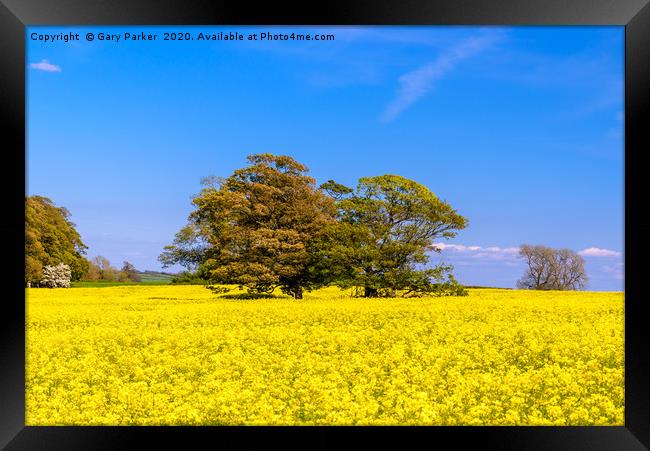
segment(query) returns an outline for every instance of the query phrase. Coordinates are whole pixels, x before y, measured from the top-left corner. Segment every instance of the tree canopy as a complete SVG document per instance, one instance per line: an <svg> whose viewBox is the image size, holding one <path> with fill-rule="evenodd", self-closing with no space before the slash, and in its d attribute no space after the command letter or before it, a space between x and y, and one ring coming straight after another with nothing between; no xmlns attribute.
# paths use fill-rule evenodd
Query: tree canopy
<svg viewBox="0 0 650 451"><path fill-rule="evenodd" d="M321 265L328 278L343 287L356 286L364 287L364 295L368 297L383 295L394 296L399 289L405 296L425 293L446 294L461 294L463 290L458 286L451 273L452 266L439 265L428 269L423 267L429 260L429 253L440 250L433 245L434 238L451 238L467 225L467 220L423 185L398 175L382 175L382 176L360 178L356 191L331 181L321 185L337 202L339 222L328 228L329 244L323 247Z"/></svg>
<svg viewBox="0 0 650 451"><path fill-rule="evenodd" d="M197 268L214 283L233 283L248 287L252 292L270 292L277 287L296 298L302 298L303 289L312 289L322 285L324 281L315 271L316 246L323 241L319 239L326 225L334 222L336 211L334 201L315 186L315 180L307 175L308 168L290 157L265 153L248 156L249 166L237 170L226 179L210 179L204 189L192 200L196 209L190 215L188 225L178 232L172 245L166 247L159 260L166 266L179 262L189 268Z"/></svg>
<svg viewBox="0 0 650 451"><path fill-rule="evenodd" d="M75 224L70 221L70 213L65 207L57 207L49 198L41 196L26 197L25 224L25 283L38 283L43 276L43 266L55 266L61 263L65 264L70 268L72 280L77 280L88 270L88 261L83 257L88 247L83 243L79 234L75 228Z"/></svg>
<svg viewBox="0 0 650 451"><path fill-rule="evenodd" d="M110 261L106 258L102 256L97 256L88 262L89 266L88 271L83 275L82 280L87 281L101 281L124 282L140 282L143 280L134 265L125 260L121 269L119 270L115 267L111 265Z"/></svg>
<svg viewBox="0 0 650 451"><path fill-rule="evenodd" d="M388 175L360 178L356 190L330 180L317 188L306 167L292 158L267 154L249 155L247 167L235 171L226 179L204 178L204 189L192 200L196 209L190 214L188 224L177 233L173 245L166 246L159 258L164 266L180 263L213 283L228 284L236 283L258 293L272 292L277 287L299 299L303 291L334 283L342 287L363 287L365 296L400 295L409 296L423 294L465 294L451 274L452 267L441 264L426 268L430 253L440 250L433 245L434 239L452 237L467 225L467 220L423 185L398 175Z"/></svg>

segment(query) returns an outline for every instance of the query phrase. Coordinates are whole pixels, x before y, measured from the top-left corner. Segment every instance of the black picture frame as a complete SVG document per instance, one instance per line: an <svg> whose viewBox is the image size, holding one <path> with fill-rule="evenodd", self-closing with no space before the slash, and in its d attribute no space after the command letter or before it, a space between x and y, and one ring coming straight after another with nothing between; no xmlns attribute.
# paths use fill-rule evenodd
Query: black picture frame
<svg viewBox="0 0 650 451"><path fill-rule="evenodd" d="M5 250L11 249L5 260L0 356L0 446L13 450L66 449L131 449L146 442L148 448L193 448L204 442L210 447L247 448L255 441L266 447L274 441L286 448L330 448L358 439L368 446L395 444L404 446L419 440L433 447L450 439L456 446L471 445L489 449L641 450L650 448L650 341L645 304L642 260L650 249L650 225L644 222L643 200L648 178L642 158L650 149L650 6L647 0L504 0L491 2L479 0L400 1L374 0L348 2L336 0L305 6L283 6L271 1L254 5L243 2L148 0L0 0L0 104L4 166L1 180L5 206L0 224ZM25 318L23 278L24 238L25 140L25 27L35 25L242 25L253 24L288 25L625 25L625 410L625 426L613 427L216 427L26 427L24 414L25 392Z"/></svg>

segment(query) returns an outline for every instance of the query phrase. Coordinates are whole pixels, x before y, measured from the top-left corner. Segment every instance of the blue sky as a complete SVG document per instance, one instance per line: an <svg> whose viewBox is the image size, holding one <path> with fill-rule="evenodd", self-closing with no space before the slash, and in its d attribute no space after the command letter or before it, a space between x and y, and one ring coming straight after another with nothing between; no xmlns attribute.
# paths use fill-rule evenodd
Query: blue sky
<svg viewBox="0 0 650 451"><path fill-rule="evenodd" d="M513 287L525 268L515 252L522 243L567 247L585 255L591 290L622 290L624 233L623 110L623 27L177 27L99 27L62 28L30 27L27 32L27 193L42 195L69 209L91 257L102 254L118 267L126 259L140 269L161 269L156 257L185 223L202 176L226 176L243 165L247 154L266 152L290 155L307 165L319 183L331 179L353 186L359 177L396 173L423 183L469 219L469 227L444 243L444 250L432 260L453 263L458 279L465 284ZM162 41L164 31L261 33L326 33L335 35L335 41ZM86 41L85 34L138 32L157 33L157 41ZM32 32L42 35L75 32L82 40L74 42L31 40Z"/></svg>

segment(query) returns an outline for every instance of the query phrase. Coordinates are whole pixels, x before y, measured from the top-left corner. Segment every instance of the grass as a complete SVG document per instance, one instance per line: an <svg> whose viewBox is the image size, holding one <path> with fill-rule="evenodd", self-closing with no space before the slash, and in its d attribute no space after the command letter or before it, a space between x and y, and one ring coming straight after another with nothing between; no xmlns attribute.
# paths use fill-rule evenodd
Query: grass
<svg viewBox="0 0 650 451"><path fill-rule="evenodd" d="M173 275L158 273L144 273L140 275L141 279L143 283L158 283L156 282L165 283L170 283L172 278L174 277Z"/></svg>
<svg viewBox="0 0 650 451"><path fill-rule="evenodd" d="M128 282L106 281L79 281L71 282L71 288L89 288L112 287L124 286L145 285L165 285L170 284L173 277L173 275L158 273L140 273L141 282Z"/></svg>
<svg viewBox="0 0 650 451"><path fill-rule="evenodd" d="M109 287L132 286L139 286L143 285L148 286L164 285L168 285L171 283L168 281L159 280L145 281L144 280L140 282L127 282L105 281L83 281L71 282L71 288L96 288Z"/></svg>

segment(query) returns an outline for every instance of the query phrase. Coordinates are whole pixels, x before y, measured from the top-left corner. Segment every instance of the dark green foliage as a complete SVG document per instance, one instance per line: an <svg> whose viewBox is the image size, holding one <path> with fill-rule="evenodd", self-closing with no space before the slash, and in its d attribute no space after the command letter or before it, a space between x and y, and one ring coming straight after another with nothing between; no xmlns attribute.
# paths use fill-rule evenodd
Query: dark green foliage
<svg viewBox="0 0 650 451"><path fill-rule="evenodd" d="M197 285L208 285L208 280L200 276L198 272L187 271L183 271L171 279L171 283L174 284Z"/></svg>
<svg viewBox="0 0 650 451"><path fill-rule="evenodd" d="M399 292L402 296L457 294L465 294L451 274L452 267L440 265L430 269L421 269L429 260L428 252L438 251L433 245L434 238L447 238L455 236L457 230L465 228L468 222L446 203L440 200L425 187L413 181L397 175L386 175L360 179L356 192L329 181L327 188L336 193L339 221L327 227L326 244L321 246L319 269L324 278L344 288L359 286L364 287L364 297L393 296Z"/></svg>
<svg viewBox="0 0 650 451"><path fill-rule="evenodd" d="M454 268L450 265L447 266L439 265L433 268L417 271L412 276L407 282L407 288L403 294L404 297L414 297L426 295L445 296L464 296L468 295L468 291L458 283L451 272Z"/></svg>
<svg viewBox="0 0 650 451"><path fill-rule="evenodd" d="M207 288L209 289L216 294L222 294L230 292L232 290L229 288L224 286L214 285L207 285L206 289Z"/></svg>
<svg viewBox="0 0 650 451"><path fill-rule="evenodd" d="M72 280L79 280L88 269L89 263L83 256L87 248L75 228L75 224L70 221L70 212L63 207L57 207L49 198L40 196L26 197L25 222L25 283L38 284L43 275L42 271L44 266L49 265L53 266L63 263L69 266Z"/></svg>

